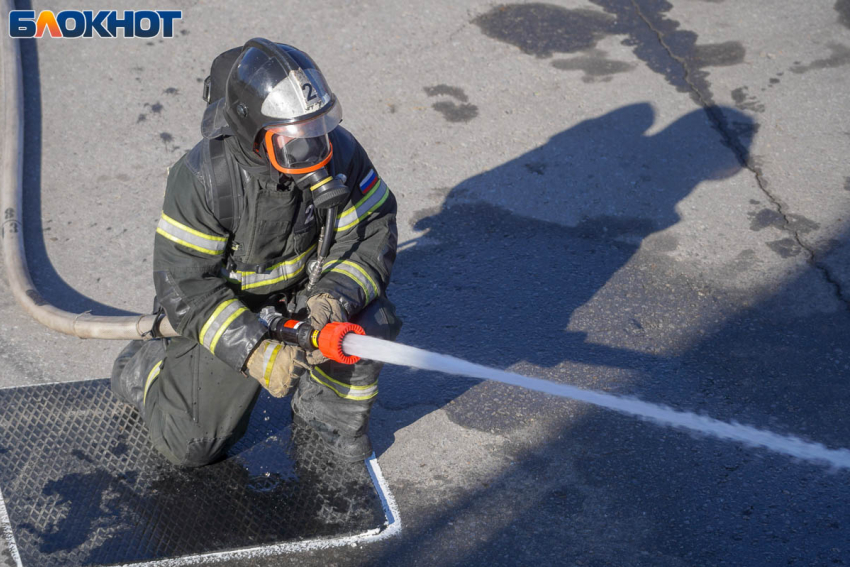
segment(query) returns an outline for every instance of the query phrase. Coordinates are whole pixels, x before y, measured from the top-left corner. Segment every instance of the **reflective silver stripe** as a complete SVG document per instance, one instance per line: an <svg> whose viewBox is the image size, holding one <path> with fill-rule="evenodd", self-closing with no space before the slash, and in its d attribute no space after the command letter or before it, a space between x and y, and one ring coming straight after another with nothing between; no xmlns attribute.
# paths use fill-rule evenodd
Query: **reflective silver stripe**
<svg viewBox="0 0 850 567"><path fill-rule="evenodd" d="M379 295L379 290L377 285L373 279L363 267L353 262L346 260L338 260L330 263L323 269L323 273L329 271L344 274L352 279L363 289L367 302L371 301Z"/></svg>
<svg viewBox="0 0 850 567"><path fill-rule="evenodd" d="M339 396L345 399L358 400L367 400L377 395L378 391L378 385L377 381L372 384L364 386L356 386L343 383L334 379L329 376L318 367L313 367L311 373L311 377L317 382L331 389Z"/></svg>
<svg viewBox="0 0 850 567"><path fill-rule="evenodd" d="M354 206L340 213L337 218L337 231L345 231L355 226L364 218L383 204L389 194L389 190L383 180L379 179L373 188Z"/></svg>
<svg viewBox="0 0 850 567"><path fill-rule="evenodd" d="M294 278L300 275L307 263L308 257L316 248L317 244L313 244L309 249L300 255L293 259L282 262L272 267L268 274L260 274L255 272L241 271L233 271L229 273L229 279L237 280L241 283L242 289L250 289L259 287L272 285L279 282Z"/></svg>
<svg viewBox="0 0 850 567"><path fill-rule="evenodd" d="M237 299L232 299L223 302L219 305L204 325L199 336L199 342L213 353L216 345L221 336L234 319L247 310Z"/></svg>
<svg viewBox="0 0 850 567"><path fill-rule="evenodd" d="M170 240L194 250L213 255L222 255L227 245L227 238L213 235L208 235L194 229L171 218L163 212L157 227L156 232L161 235Z"/></svg>

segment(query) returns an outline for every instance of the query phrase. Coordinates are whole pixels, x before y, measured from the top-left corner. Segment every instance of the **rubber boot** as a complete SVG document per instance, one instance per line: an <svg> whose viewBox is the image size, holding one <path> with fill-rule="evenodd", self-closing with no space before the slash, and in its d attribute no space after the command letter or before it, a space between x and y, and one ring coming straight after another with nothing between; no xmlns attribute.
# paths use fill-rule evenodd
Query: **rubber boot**
<svg viewBox="0 0 850 567"><path fill-rule="evenodd" d="M322 438L329 450L342 460L351 462L364 460L372 454L372 445L368 435L368 429L371 409L376 399L378 377L384 364L369 360L361 360L351 366L331 361L320 364L302 376L292 399L293 416L296 424L309 426ZM353 318L352 322L361 325L368 335L387 340L395 340L403 323L396 315L394 305L384 296L380 296Z"/></svg>
<svg viewBox="0 0 850 567"><path fill-rule="evenodd" d="M147 341L136 340L127 345L115 360L111 377L111 389L116 396L124 402L134 406L144 416L144 392L147 379L155 377L154 369L164 360L167 339L155 339Z"/></svg>
<svg viewBox="0 0 850 567"><path fill-rule="evenodd" d="M329 450L342 461L349 462L363 461L374 452L368 434L368 423L372 402L355 404L330 398L335 395L316 383L307 375L302 378L292 400L293 421L296 425L310 427L320 436ZM329 411L334 409L342 410L340 413Z"/></svg>
<svg viewBox="0 0 850 567"><path fill-rule="evenodd" d="M124 372L128 365L132 359L144 345L144 341L140 340L133 340L124 347L114 362L110 380L111 391L122 401L139 408L143 398L144 382L144 378L140 373Z"/></svg>
<svg viewBox="0 0 850 567"><path fill-rule="evenodd" d="M361 462L370 456L373 452L371 442L367 434L352 438L341 436L338 431L331 429L325 424L316 420L312 420L306 421L293 412L293 421L297 426L308 427L317 433L330 451L343 462Z"/></svg>

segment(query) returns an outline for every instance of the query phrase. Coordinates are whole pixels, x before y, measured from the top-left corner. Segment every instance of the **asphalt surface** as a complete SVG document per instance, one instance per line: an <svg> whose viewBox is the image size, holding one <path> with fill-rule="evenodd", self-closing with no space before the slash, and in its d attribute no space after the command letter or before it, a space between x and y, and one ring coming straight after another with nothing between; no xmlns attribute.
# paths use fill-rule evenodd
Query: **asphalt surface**
<svg viewBox="0 0 850 567"><path fill-rule="evenodd" d="M64 309L105 314L147 311L153 295L150 262L167 167L199 140L201 82L214 55L257 35L291 43L313 55L343 103L346 126L356 135L399 200L400 251L389 293L406 323L398 341L529 375L622 394L803 437L836 448L850 446L850 272L847 217L850 203L850 2L773 0L601 0L505 5L437 0L433 2L175 3L184 13L173 40L31 40L23 43L27 116L24 217L28 260L41 294ZM668 429L583 405L475 380L386 368L371 426L380 464L399 503L404 530L399 537L366 546L285 556L268 565L583 565L587 566L850 565L850 474ZM15 305L2 280L0 293L0 386L105 377L122 345L62 337L35 324ZM80 8L47 2L34 9ZM114 7L89 1L87 10ZM165 8L143 1L132 8Z"/></svg>

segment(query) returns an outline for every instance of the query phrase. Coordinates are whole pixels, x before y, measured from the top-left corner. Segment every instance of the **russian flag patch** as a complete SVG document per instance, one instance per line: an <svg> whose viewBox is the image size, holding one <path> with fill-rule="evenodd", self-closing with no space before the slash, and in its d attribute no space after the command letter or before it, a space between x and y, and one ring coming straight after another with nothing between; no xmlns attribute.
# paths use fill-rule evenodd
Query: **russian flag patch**
<svg viewBox="0 0 850 567"><path fill-rule="evenodd" d="M378 181L378 177L373 168L369 170L369 171L360 183L360 189L362 194L368 193L375 185Z"/></svg>

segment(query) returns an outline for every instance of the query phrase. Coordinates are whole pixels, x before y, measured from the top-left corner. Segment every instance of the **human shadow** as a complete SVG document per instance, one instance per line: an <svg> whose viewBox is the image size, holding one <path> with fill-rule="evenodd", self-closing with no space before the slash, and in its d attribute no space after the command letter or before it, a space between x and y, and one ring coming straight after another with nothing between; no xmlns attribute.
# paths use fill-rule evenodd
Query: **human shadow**
<svg viewBox="0 0 850 567"><path fill-rule="evenodd" d="M580 415L551 419L551 432L531 448L525 448L502 473L484 483L472 481L450 502L409 519L404 536L387 543L370 565L410 565L419 557L429 557L429 565L570 565L656 567L688 565L846 565L850 543L850 507L850 473L713 438L696 436L592 407ZM635 389L643 399L824 443L831 448L847 447L850 436L850 398L846 387L850 353L845 347L850 321L847 303L837 296L830 300L830 289L818 267L811 266L776 290L743 303L719 325L696 323L694 330L707 330L705 337L669 360L665 380L657 385L653 369L634 375ZM698 291L672 281L671 301L699 302ZM850 236L846 231L818 256L845 255ZM457 544L457 533L470 526L463 539L468 545ZM807 307L806 297L818 297Z"/></svg>
<svg viewBox="0 0 850 567"><path fill-rule="evenodd" d="M89 311L96 315L132 315L133 312L103 304L77 291L60 276L52 263L45 244L45 227L43 221L42 198L42 144L43 130L41 104L41 85L37 44L36 39L18 39L20 48L23 73L24 115L23 200L21 204L23 222L26 259L34 284L44 298L57 308L76 313ZM17 10L33 10L30 0L17 0Z"/></svg>
<svg viewBox="0 0 850 567"><path fill-rule="evenodd" d="M400 253L392 297L407 320L401 341L495 366L594 388L593 374L602 374L601 385L653 402L821 442L832 448L845 447L850 436L850 397L845 386L850 354L844 343L850 327L847 305L815 264L770 293L731 297L722 290L701 290L679 274L668 255L676 243L655 233L677 222L676 207L700 181L725 177L738 169L743 159L712 137L714 149L698 143L705 133L702 110L686 115L651 136L644 133L652 122L649 105L632 105L568 129L542 147L454 187L440 210L416 222L431 242ZM379 449L392 443L392 433L441 406L457 424L486 431L509 432L533 415L544 423L537 440L509 441L512 464L494 478L470 478L462 493L440 502L439 479L419 487L403 486L407 502L415 502L402 537L389 541L370 558L373 565L413 564L425 557L430 565L626 565L630 566L846 564L850 544L847 472L832 474L822 466L712 438L697 437L608 411L555 399L488 382L389 368L382 374L380 403L405 419L377 432ZM515 208L529 211L528 202L547 194L551 211L583 210L573 227L531 219L486 202L502 182L521 189ZM846 233L818 253L818 259L846 257ZM652 318L684 327L682 335L641 327ZM753 128L750 119L726 108L722 110L740 133ZM572 163L555 181L546 179L558 154ZM731 269L758 271L758 253L751 251ZM664 171L660 190L648 181L641 185L640 164L647 164L647 178ZM609 159L583 159L601 147ZM753 219L766 205L751 201ZM570 328L577 319L588 338ZM680 343L657 344L667 334ZM599 192L581 190L587 179ZM626 166L639 173L623 177ZM425 464L440 455L422 455ZM611 213L621 204L626 213Z"/></svg>
<svg viewBox="0 0 850 567"><path fill-rule="evenodd" d="M627 372L660 370L670 362L654 353L658 346L641 337L638 319L627 346L611 347L604 323L594 326L594 314L582 313L584 331L571 330L571 319L631 259L647 237L678 222L676 207L700 182L733 176L747 157L720 145L705 112L696 109L653 134L646 133L655 123L652 107L645 103L630 105L580 123L552 137L546 144L452 187L439 211L427 212L414 226L426 232L421 243L399 253L390 292L405 320L402 342L499 368L523 369L526 364L550 370L544 377L563 382L566 373L554 371L559 365L570 364L569 380L580 383L602 365ZM484 430L509 431L519 423L515 416L559 410L559 405L516 389L504 388L505 403L493 404L491 392L499 385L448 375L407 371L388 367L382 376L379 403L390 410L420 406L425 413L446 405L452 420ZM731 121L752 132L752 120L733 109L723 109ZM675 248L675 242L659 237L652 246ZM633 304L640 305L641 286L635 286ZM585 333L589 326L595 332L591 339ZM750 138L741 139L745 153ZM413 421L422 414L407 412Z"/></svg>

